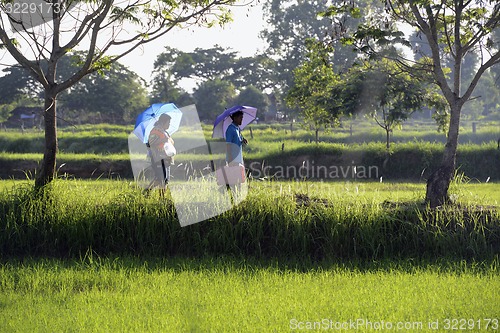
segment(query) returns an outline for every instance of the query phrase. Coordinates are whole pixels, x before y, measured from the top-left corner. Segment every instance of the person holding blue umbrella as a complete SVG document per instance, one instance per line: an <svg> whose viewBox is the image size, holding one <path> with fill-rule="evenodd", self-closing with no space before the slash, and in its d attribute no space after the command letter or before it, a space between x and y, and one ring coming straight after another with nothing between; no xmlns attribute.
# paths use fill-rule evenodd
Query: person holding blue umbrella
<svg viewBox="0 0 500 333"><path fill-rule="evenodd" d="M167 183L170 177L170 167L174 162L174 157L176 153L174 141L166 130L170 127L171 118L167 113L161 115L155 123L149 134L147 145L151 154L152 167L155 175L155 179L150 186L161 186L163 190L165 185Z"/></svg>
<svg viewBox="0 0 500 333"><path fill-rule="evenodd" d="M173 140L170 136L179 129L182 117L182 113L174 103L157 103L152 105L138 115L133 133L148 147L148 156L151 161L151 166L155 177L148 187L150 189L156 186L161 186L163 190L170 177L170 165L173 164L173 157L176 153Z"/></svg>
<svg viewBox="0 0 500 333"><path fill-rule="evenodd" d="M135 127L133 132L143 143L147 143L149 139L150 132L159 118L163 114L167 114L171 117L170 125L168 129L169 135L172 135L179 129L182 117L182 113L180 109L177 108L175 104L171 103L164 104L158 103L150 106L137 117Z"/></svg>

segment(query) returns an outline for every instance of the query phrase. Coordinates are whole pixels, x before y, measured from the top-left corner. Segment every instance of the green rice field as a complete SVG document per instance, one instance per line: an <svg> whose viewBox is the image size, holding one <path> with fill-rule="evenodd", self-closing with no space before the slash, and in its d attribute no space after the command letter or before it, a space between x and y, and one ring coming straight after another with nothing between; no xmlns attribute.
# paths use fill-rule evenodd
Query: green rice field
<svg viewBox="0 0 500 333"><path fill-rule="evenodd" d="M497 332L499 328L500 269L498 261L474 263L439 260L425 263L408 260L400 262L336 263L257 261L224 257L199 259L177 258L168 259L108 258L104 259L85 256L78 260L64 261L50 259L7 261L0 266L0 331L5 332L261 332L328 331L365 332L380 331L433 332L464 331L477 332Z"/></svg>

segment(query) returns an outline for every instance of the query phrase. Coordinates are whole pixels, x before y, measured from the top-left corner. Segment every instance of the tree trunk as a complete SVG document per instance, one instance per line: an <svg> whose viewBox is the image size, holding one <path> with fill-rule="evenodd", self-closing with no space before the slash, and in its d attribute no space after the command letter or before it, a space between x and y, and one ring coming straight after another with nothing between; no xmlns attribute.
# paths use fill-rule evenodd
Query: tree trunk
<svg viewBox="0 0 500 333"><path fill-rule="evenodd" d="M447 141L444 150L443 158L440 167L434 172L431 175L427 182L426 196L426 200L430 205L431 209L437 207L449 202L448 190L455 171L456 154L458 145L458 138L460 121L461 105L456 104L452 107L451 112L450 124Z"/></svg>
<svg viewBox="0 0 500 333"><path fill-rule="evenodd" d="M58 149L56 111L56 96L49 91L45 91L44 117L45 135L45 141L44 156L40 166L36 175L35 184L35 188L40 188L50 183L54 179L56 170L56 156Z"/></svg>

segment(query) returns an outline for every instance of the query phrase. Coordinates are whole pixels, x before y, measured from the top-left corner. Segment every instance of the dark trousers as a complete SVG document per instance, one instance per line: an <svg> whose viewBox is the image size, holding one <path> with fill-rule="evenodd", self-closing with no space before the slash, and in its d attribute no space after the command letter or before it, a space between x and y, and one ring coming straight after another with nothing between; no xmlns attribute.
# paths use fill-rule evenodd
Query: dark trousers
<svg viewBox="0 0 500 333"><path fill-rule="evenodd" d="M153 171L154 169L155 180L163 186L167 184L170 177L170 162L164 159L161 160L157 162L156 161L152 163Z"/></svg>

